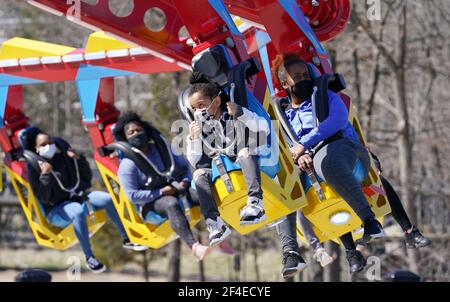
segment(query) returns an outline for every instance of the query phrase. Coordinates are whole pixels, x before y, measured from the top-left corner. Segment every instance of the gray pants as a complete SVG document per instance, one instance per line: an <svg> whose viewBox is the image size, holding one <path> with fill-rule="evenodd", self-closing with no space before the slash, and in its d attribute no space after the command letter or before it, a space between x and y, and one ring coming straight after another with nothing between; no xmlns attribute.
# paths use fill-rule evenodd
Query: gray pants
<svg viewBox="0 0 450 302"><path fill-rule="evenodd" d="M201 168L194 171L193 176L199 201L202 214L205 218L215 219L220 215L211 190L212 186L211 180L212 174L212 169L208 168ZM258 156L254 155L250 155L243 149L239 154L237 159L241 167L247 187L248 196L260 199L262 199L263 193L261 186L261 176L258 161Z"/></svg>
<svg viewBox="0 0 450 302"><path fill-rule="evenodd" d="M367 175L370 164L369 156L365 147L355 140L344 138L332 142L321 149L314 157L314 166L316 173L330 185L352 208L357 214L363 222L374 215L365 197L360 184L352 174L358 159L360 161ZM295 212L288 215L284 221L277 226L277 230L282 246L283 253L290 251L298 251L298 247L296 229L296 219L297 213ZM302 212L298 210L299 225L307 241L314 249L322 247L313 229L312 225ZM340 238L347 250L354 249L354 244L350 232L340 237Z"/></svg>
<svg viewBox="0 0 450 302"><path fill-rule="evenodd" d="M364 223L366 219L375 217L362 190L361 185L352 173L359 159L365 173L365 177L368 173L370 165L370 158L367 150L362 144L355 140L347 138L342 138L328 144L317 152L313 159L314 166L316 173L330 185L350 206Z"/></svg>
<svg viewBox="0 0 450 302"><path fill-rule="evenodd" d="M175 232L190 248L197 242L193 235L188 221L183 211L180 207L178 203L178 199L173 196L162 196L154 201L145 205L141 211L144 218L149 211L153 211L167 218L172 228Z"/></svg>
<svg viewBox="0 0 450 302"><path fill-rule="evenodd" d="M286 219L277 225L277 232L282 246L282 250L283 254L290 251L294 251L298 252L299 246L298 246L296 229L297 221L297 216L298 214L299 224L303 234L311 247L315 250L318 248L323 247L316 235L313 229L313 227L309 220L305 217L303 213L299 210L290 214L286 216Z"/></svg>

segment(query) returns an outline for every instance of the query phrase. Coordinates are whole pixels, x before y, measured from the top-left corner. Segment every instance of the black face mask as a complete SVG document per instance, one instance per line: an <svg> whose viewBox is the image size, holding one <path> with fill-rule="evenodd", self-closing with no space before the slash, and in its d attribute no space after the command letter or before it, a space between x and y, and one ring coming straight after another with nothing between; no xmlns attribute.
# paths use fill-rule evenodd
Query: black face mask
<svg viewBox="0 0 450 302"><path fill-rule="evenodd" d="M303 80L299 82L298 82L293 86L289 88L289 94L293 94L296 98L302 102L311 97L313 90L314 84L313 80Z"/></svg>
<svg viewBox="0 0 450 302"><path fill-rule="evenodd" d="M132 136L127 139L128 143L134 147L140 149L145 146L148 142L148 138L145 132L141 132L137 134Z"/></svg>

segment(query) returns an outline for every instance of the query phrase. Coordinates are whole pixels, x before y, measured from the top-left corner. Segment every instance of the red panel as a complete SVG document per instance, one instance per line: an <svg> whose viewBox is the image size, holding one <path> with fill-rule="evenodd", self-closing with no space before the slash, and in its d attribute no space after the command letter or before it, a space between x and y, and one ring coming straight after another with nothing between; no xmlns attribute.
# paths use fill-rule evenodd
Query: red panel
<svg viewBox="0 0 450 302"><path fill-rule="evenodd" d="M184 43L180 42L178 34L183 24L177 14L177 11L169 1L145 0L134 0L134 8L131 14L125 17L119 17L115 15L109 10L108 1L99 1L94 6L81 1L81 21L102 29L106 31L170 57L190 65L192 54L191 49ZM154 6L164 11L167 20L167 24L162 31L154 32L147 28L144 22L144 16L147 11ZM65 14L71 6L66 0L35 0L39 3Z"/></svg>
<svg viewBox="0 0 450 302"><path fill-rule="evenodd" d="M311 27L315 32L318 39L323 42L334 38L343 31L350 16L350 5L349 0L335 0L319 1L319 6L312 6L310 0L296 0L304 14L310 21ZM237 15L254 22L266 25L267 19L261 16L268 14L277 6L279 6L278 1L274 0L223 0L227 5L231 13ZM277 19L278 12L273 11L275 14L273 20L280 23L281 19ZM282 37L285 30L280 29L280 34ZM296 27L288 27L288 31L293 29Z"/></svg>
<svg viewBox="0 0 450 302"><path fill-rule="evenodd" d="M88 130L90 137L95 149L103 146L112 141L105 141L105 129L110 133L110 125L116 122L118 117L120 113L114 105L114 78L103 78L100 82L99 94L97 100L95 111L95 122L84 123Z"/></svg>
<svg viewBox="0 0 450 302"><path fill-rule="evenodd" d="M18 130L25 128L28 124L28 117L24 115L23 110L23 101L22 86L8 86L8 91L7 100L3 120L4 127L0 129L0 143L3 151L8 152L14 149L20 147L16 136Z"/></svg>
<svg viewBox="0 0 450 302"><path fill-rule="evenodd" d="M139 56L116 58L111 58L100 60L93 60L88 62L78 63L67 63L27 66L10 67L6 68L0 68L0 73L4 74L49 82L72 81L76 79L80 64L84 64L89 63L90 65L99 66L127 71L145 74L159 73L181 71L186 70L176 64L167 62L151 55L139 55Z"/></svg>
<svg viewBox="0 0 450 302"><path fill-rule="evenodd" d="M192 55L192 51L184 42L179 40L178 32L184 23L196 42L201 43L211 39L218 31L218 27L224 24L206 0L187 1L183 0L162 1L152 0L134 0L134 10L128 17L117 17L109 10L108 1L99 1L95 6L81 2L81 20L87 23L161 53L167 56L183 62L189 65ZM283 9L277 0L224 0L230 12L265 26L279 52L284 52L289 50L298 52L301 48L306 49L308 41L293 21ZM337 0L319 1L319 6L312 6L311 0L299 0L297 1L320 41L330 40L343 31L350 16L350 7L349 0ZM167 25L161 32L155 33L147 29L143 21L144 15L151 7L159 7L164 11L167 17ZM65 14L70 6L63 0L38 0L36 1Z"/></svg>

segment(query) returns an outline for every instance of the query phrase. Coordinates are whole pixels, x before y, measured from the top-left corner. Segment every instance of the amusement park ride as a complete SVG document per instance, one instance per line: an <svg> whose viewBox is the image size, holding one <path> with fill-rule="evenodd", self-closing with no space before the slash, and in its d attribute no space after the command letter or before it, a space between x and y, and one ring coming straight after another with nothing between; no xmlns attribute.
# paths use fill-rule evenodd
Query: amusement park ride
<svg viewBox="0 0 450 302"><path fill-rule="evenodd" d="M49 224L39 203L34 196L27 178L28 165L23 156L21 137L30 126L23 109L22 87L29 84L69 81L76 81L83 114L83 124L87 129L94 148L95 161L131 241L154 248L160 248L176 237L167 220L156 223L145 222L121 188L117 175L119 158L110 155L115 141L112 130L120 113L114 105L114 77L188 70L199 70L216 79L225 79L220 85L227 89L234 85L243 105L268 119L280 122L282 127L273 127L268 142L270 156L276 156L275 162L266 169L262 167L262 182L267 220L259 224L243 226L239 224L239 211L246 203L246 187L240 167L221 156L227 172L221 171L215 167L214 188L216 200L223 219L240 234L247 234L300 209L312 223L321 241L333 240L350 231L358 238L361 221L344 200L325 182L319 182L324 195L320 198L313 186L303 187L288 149L294 140L286 125L283 112L277 99L284 96L284 91L272 78L270 70L272 60L280 53L295 52L315 71L317 77L328 75L341 81L340 91L346 87L342 77L333 72L329 55L321 43L333 39L344 30L350 15L350 0L133 0L133 11L125 17L115 15L105 0L89 1L37 0L28 2L46 11L61 16L66 16L68 20L98 31L90 35L85 49L81 49L17 38L4 42L0 50L0 143L5 156L4 164L38 244L52 248L65 249L77 242L70 222L64 227ZM374 166L373 161L368 177L361 183L370 205L377 217L381 218L391 211ZM364 137L348 96L338 92L350 111L349 120L364 143ZM90 223L90 232L95 233L105 221L104 213L98 212ZM146 26L145 15L157 13L162 22L158 28ZM190 207L188 214L192 226L200 221L199 207ZM223 180L224 173L232 183L231 190ZM232 84L230 74L241 76ZM179 36L185 27L190 36ZM180 95L180 105L184 101Z"/></svg>

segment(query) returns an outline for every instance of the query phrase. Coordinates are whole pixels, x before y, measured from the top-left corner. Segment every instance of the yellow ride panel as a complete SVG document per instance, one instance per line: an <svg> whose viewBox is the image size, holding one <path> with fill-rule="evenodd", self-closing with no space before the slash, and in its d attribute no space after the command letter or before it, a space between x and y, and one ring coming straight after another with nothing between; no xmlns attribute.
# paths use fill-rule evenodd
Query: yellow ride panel
<svg viewBox="0 0 450 302"><path fill-rule="evenodd" d="M0 51L0 60L30 58L46 56L62 56L67 54L75 50L75 48L65 46L22 38L17 37L4 42L3 41Z"/></svg>
<svg viewBox="0 0 450 302"><path fill-rule="evenodd" d="M72 224L62 229L48 223L47 219L32 191L29 183L7 166L6 165L6 170L10 178L25 215L37 242L39 245L60 250L64 250L72 246L78 242ZM94 221L88 216L87 220L89 231L91 236L97 232L102 227L106 220L106 215L105 210L94 211Z"/></svg>
<svg viewBox="0 0 450 302"><path fill-rule="evenodd" d="M94 33L89 36L85 50L86 53L91 52L96 52L112 50L124 49L136 47L136 46L131 45L118 40L112 37L103 31L99 31Z"/></svg>

